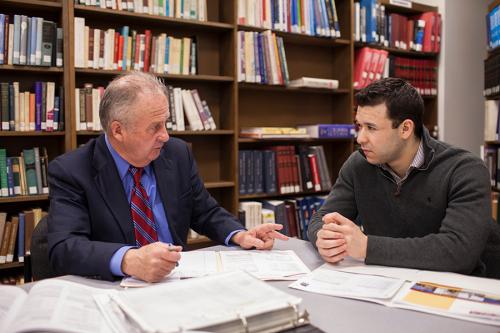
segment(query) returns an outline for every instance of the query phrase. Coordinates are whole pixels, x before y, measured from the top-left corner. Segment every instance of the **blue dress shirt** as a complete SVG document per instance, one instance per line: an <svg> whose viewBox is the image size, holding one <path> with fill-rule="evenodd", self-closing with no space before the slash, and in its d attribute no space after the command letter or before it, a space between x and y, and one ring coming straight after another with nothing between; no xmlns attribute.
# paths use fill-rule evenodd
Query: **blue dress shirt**
<svg viewBox="0 0 500 333"><path fill-rule="evenodd" d="M144 166L144 171L141 177L141 182L149 198L150 202L154 202L152 206L153 210L154 220L157 226L158 239L159 241L172 244L173 242L172 236L168 226L166 214L162 203L161 198L158 194L155 175L152 165ZM105 142L112 156L116 166L126 194L130 204L132 188L134 183L132 175L128 172L130 164L116 152L109 142L107 135L105 135ZM110 263L110 269L113 275L118 276L125 276L121 269L121 264L126 251L136 246L123 246L113 254ZM228 245L231 238L234 234L245 229L232 231L225 239L225 244Z"/></svg>

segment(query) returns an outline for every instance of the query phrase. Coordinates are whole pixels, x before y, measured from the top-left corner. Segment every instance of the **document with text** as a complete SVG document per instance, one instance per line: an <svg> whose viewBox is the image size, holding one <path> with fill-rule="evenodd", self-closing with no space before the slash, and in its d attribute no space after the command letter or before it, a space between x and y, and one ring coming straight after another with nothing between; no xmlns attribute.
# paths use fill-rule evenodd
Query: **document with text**
<svg viewBox="0 0 500 333"><path fill-rule="evenodd" d="M322 294L363 300L373 302L387 306L414 310L471 321L493 325L500 326L500 284L496 280L469 276L453 273L424 271L401 268L367 265L348 259L347 262L339 265L325 264L291 284L291 288Z"/></svg>
<svg viewBox="0 0 500 333"><path fill-rule="evenodd" d="M179 264L168 276L163 279L160 283L167 283L179 279L199 277L209 275L220 272L228 272L240 270L245 271L262 280L295 280L309 273L309 269L297 255L294 251L289 250L283 251L276 250L266 251L250 250L252 251L200 251L182 252ZM130 277L122 279L121 287L144 287L152 284Z"/></svg>
<svg viewBox="0 0 500 333"><path fill-rule="evenodd" d="M53 279L38 282L28 293L19 287L11 286L0 286L0 332L14 333L19 332L37 332L44 331L84 333L101 333L114 331L107 323L93 299L93 294L107 293L106 289L94 288L62 280Z"/></svg>

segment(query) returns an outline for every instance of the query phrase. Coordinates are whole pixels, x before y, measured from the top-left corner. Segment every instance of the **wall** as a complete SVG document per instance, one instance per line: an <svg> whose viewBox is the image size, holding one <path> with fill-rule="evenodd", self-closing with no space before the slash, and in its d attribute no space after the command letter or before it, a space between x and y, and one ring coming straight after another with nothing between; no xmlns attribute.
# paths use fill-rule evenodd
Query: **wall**
<svg viewBox="0 0 500 333"><path fill-rule="evenodd" d="M438 122L440 129L439 138L444 141L471 151L476 154L480 155L480 146L483 142L484 114L484 100L482 93L484 82L484 60L486 53L486 38L485 17L487 10L488 0L475 1L465 0L420 0L419 2L438 7L443 19L442 44L440 59L438 112Z"/></svg>

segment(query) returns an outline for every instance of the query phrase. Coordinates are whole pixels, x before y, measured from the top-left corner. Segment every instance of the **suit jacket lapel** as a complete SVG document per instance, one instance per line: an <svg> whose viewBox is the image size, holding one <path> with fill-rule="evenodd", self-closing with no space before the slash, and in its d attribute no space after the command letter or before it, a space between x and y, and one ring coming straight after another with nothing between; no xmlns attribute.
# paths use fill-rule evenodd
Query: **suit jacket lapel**
<svg viewBox="0 0 500 333"><path fill-rule="evenodd" d="M119 176L118 171L111 155L105 143L104 134L97 139L96 147L94 152L93 161L96 171L94 179L97 188L101 194L106 204L112 213L122 232L123 236L127 243L134 244L134 232L129 204Z"/></svg>
<svg viewBox="0 0 500 333"><path fill-rule="evenodd" d="M177 224L182 221L175 221L173 218L176 208L177 196L175 182L175 175L173 161L165 155L162 155L152 163L155 174L158 190L161 197L167 220L174 243L184 246L186 245L177 234Z"/></svg>

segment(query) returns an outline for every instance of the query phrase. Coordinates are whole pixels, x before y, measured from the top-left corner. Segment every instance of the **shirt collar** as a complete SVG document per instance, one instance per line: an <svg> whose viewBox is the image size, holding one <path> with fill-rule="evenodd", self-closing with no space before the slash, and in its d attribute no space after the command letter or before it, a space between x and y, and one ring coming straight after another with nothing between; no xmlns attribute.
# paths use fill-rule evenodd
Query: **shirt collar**
<svg viewBox="0 0 500 333"><path fill-rule="evenodd" d="M403 177L399 177L387 164L383 164L379 165L381 168L385 170L390 172L395 178L397 182L400 182L406 179L406 178L412 169L421 167L423 164L425 160L423 143L423 139L421 139L416 153L413 160L408 169L406 173Z"/></svg>
<svg viewBox="0 0 500 333"><path fill-rule="evenodd" d="M112 156L119 173L120 178L121 182L127 174L130 166L132 165L122 157L119 154L112 146L109 141L107 134L105 134L105 139L106 145L108 149ZM148 176L150 173L151 167L149 163L145 168L144 166L144 171Z"/></svg>

